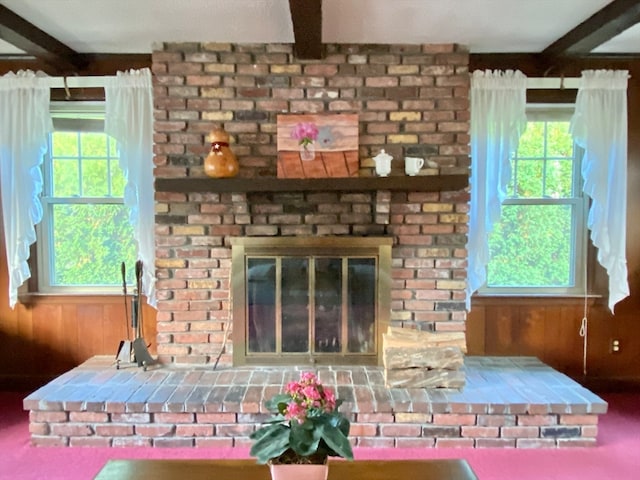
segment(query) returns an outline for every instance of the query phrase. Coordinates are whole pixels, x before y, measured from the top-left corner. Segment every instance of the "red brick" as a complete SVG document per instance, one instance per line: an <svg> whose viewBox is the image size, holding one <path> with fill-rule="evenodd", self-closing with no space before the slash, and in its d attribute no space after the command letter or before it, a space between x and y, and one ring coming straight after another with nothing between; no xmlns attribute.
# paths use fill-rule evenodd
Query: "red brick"
<svg viewBox="0 0 640 480"><path fill-rule="evenodd" d="M161 425L155 424L150 424L146 425L135 425L135 434L138 435L148 437L155 437L170 436L174 434L175 430L175 426L171 424L165 424Z"/></svg>
<svg viewBox="0 0 640 480"><path fill-rule="evenodd" d="M61 424L51 424L50 427L51 435L56 436L88 436L94 434L90 426L82 424L77 424L63 423Z"/></svg>
<svg viewBox="0 0 640 480"><path fill-rule="evenodd" d="M457 425L459 426L464 425L476 425L476 416L469 414L433 414L433 425Z"/></svg>
<svg viewBox="0 0 640 480"><path fill-rule="evenodd" d="M370 413L360 412L356 414L356 423L394 423L394 418L393 414L389 413Z"/></svg>
<svg viewBox="0 0 640 480"><path fill-rule="evenodd" d="M172 437L168 438L159 438L153 439L153 447L178 448L184 448L191 447L195 444L193 438L179 438Z"/></svg>
<svg viewBox="0 0 640 480"><path fill-rule="evenodd" d="M69 446L74 447L111 447L111 438L107 437L71 437L69 440Z"/></svg>
<svg viewBox="0 0 640 480"><path fill-rule="evenodd" d="M109 416L107 413L95 412L69 412L69 420L72 422L102 423L109 421Z"/></svg>
<svg viewBox="0 0 640 480"><path fill-rule="evenodd" d="M484 438L488 438L499 437L500 432L498 427L474 426L461 426L461 432L463 437Z"/></svg>
<svg viewBox="0 0 640 480"><path fill-rule="evenodd" d="M390 448L392 448L395 446L395 442L393 438L371 437L359 437L357 440L357 446L360 447Z"/></svg>
<svg viewBox="0 0 640 480"><path fill-rule="evenodd" d="M212 436L214 432L214 425L203 425L193 424L191 425L176 425L176 436L183 437L203 437Z"/></svg>
<svg viewBox="0 0 640 480"><path fill-rule="evenodd" d="M435 438L396 438L395 443L396 448L431 448L435 446Z"/></svg>
<svg viewBox="0 0 640 480"><path fill-rule="evenodd" d="M64 411L33 411L33 410L29 412L29 418L30 422L54 422L59 423L67 421L68 417L68 413Z"/></svg>
<svg viewBox="0 0 640 480"><path fill-rule="evenodd" d="M29 425L29 430L30 434L35 435L49 435L50 431L50 428L48 423L38 423L30 422Z"/></svg>
<svg viewBox="0 0 640 480"><path fill-rule="evenodd" d="M215 434L219 436L247 436L254 431L254 425L247 425L231 424L233 425L226 424L221 425L215 425Z"/></svg>
<svg viewBox="0 0 640 480"><path fill-rule="evenodd" d="M112 447L148 447L152 446L152 438L134 437L117 437L112 439Z"/></svg>
<svg viewBox="0 0 640 480"><path fill-rule="evenodd" d="M52 436L37 436L35 435L31 437L31 444L35 446L58 447L68 446L68 438L64 437Z"/></svg>
<svg viewBox="0 0 640 480"><path fill-rule="evenodd" d="M134 425L104 424L101 425L96 425L95 429L96 435L102 436L113 437L118 436L120 437L134 435Z"/></svg>
<svg viewBox="0 0 640 480"><path fill-rule="evenodd" d="M516 444L516 439L489 438L477 438L475 442L475 448L515 448Z"/></svg>
<svg viewBox="0 0 640 480"><path fill-rule="evenodd" d="M230 437L216 437L212 438L195 438L195 446L203 448L228 448L234 446L234 439Z"/></svg>
<svg viewBox="0 0 640 480"><path fill-rule="evenodd" d="M556 425L558 421L557 415L518 415L517 420L517 426L541 426Z"/></svg>
<svg viewBox="0 0 640 480"><path fill-rule="evenodd" d="M436 447L441 448L474 448L474 440L469 438L465 439L447 438L436 438Z"/></svg>
<svg viewBox="0 0 640 480"><path fill-rule="evenodd" d="M551 439L527 438L518 438L516 441L516 448L553 448L557 446L555 440Z"/></svg>
<svg viewBox="0 0 640 480"><path fill-rule="evenodd" d="M560 415L560 424L565 425L598 425L598 415Z"/></svg>
<svg viewBox="0 0 640 480"><path fill-rule="evenodd" d="M420 425L402 424L384 424L380 426L380 435L384 437L419 437L421 433L422 428Z"/></svg>
<svg viewBox="0 0 640 480"><path fill-rule="evenodd" d="M506 426L501 428L501 436L505 438L536 438L540 436L540 431L538 427L532 426L516 426L512 427Z"/></svg>
<svg viewBox="0 0 640 480"><path fill-rule="evenodd" d="M373 424L353 423L355 424L351 424L349 435L356 437L361 437L366 436L371 437L376 436L378 432L377 425Z"/></svg>

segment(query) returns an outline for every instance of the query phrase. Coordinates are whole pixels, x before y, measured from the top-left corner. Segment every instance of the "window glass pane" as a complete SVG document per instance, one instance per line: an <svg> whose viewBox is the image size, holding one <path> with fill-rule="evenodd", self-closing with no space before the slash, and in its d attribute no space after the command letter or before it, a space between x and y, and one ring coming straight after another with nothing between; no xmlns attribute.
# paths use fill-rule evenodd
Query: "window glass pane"
<svg viewBox="0 0 640 480"><path fill-rule="evenodd" d="M551 160L547 162L545 193L547 198L571 198L573 195L573 159L568 159L564 160Z"/></svg>
<svg viewBox="0 0 640 480"><path fill-rule="evenodd" d="M118 163L117 159L112 158L110 164L110 169L111 195L118 197L124 197L124 189L126 182L123 171L118 167Z"/></svg>
<svg viewBox="0 0 640 480"><path fill-rule="evenodd" d="M247 289L248 323L247 327L248 337L248 352L276 352L276 301L276 261L272 258L247 258Z"/></svg>
<svg viewBox="0 0 640 480"><path fill-rule="evenodd" d="M52 155L55 157L76 157L79 155L78 140L78 136L76 132L54 132L52 135L53 142Z"/></svg>
<svg viewBox="0 0 640 480"><path fill-rule="evenodd" d="M544 156L544 126L545 122L528 122L526 128L519 141L518 150L518 158L539 158Z"/></svg>
<svg viewBox="0 0 640 480"><path fill-rule="evenodd" d="M342 298L342 260L338 258L316 258L315 265L315 328L316 352L341 352Z"/></svg>
<svg viewBox="0 0 640 480"><path fill-rule="evenodd" d="M501 222L496 225L489 239L491 258L488 268L487 285L491 287L505 286L544 287L562 287L573 286L572 263L573 250L572 245L572 205L504 205Z"/></svg>
<svg viewBox="0 0 640 480"><path fill-rule="evenodd" d="M349 329L348 352L375 353L375 323L376 275L376 263L374 258L353 258L348 261L349 278L348 283L348 314Z"/></svg>
<svg viewBox="0 0 640 480"><path fill-rule="evenodd" d="M108 182L108 164L107 160L88 160L84 159L82 163L83 164L82 175L82 194L86 197L101 197L109 195Z"/></svg>
<svg viewBox="0 0 640 480"><path fill-rule="evenodd" d="M80 193L80 188L78 160L74 159L56 159L52 161L53 165L52 170L53 182L52 195L56 197L67 197L78 196Z"/></svg>
<svg viewBox="0 0 640 480"><path fill-rule="evenodd" d="M128 265L133 266L136 260L136 247L132 228L128 221L129 213L125 205L85 204L57 204L52 207L53 212L52 223L52 242L53 246L51 284L59 286L90 285L118 286L122 284L121 265L123 261Z"/></svg>
<svg viewBox="0 0 640 480"><path fill-rule="evenodd" d="M105 157L107 149L107 137L104 133L96 132L84 132L80 134L81 136L81 155L84 157L98 157L102 158Z"/></svg>
<svg viewBox="0 0 640 480"><path fill-rule="evenodd" d="M514 162L513 171L516 178L516 198L541 198L544 190L544 161L540 160L518 160Z"/></svg>
<svg viewBox="0 0 640 480"><path fill-rule="evenodd" d="M309 258L282 258L282 330L282 352L309 352Z"/></svg>
<svg viewBox="0 0 640 480"><path fill-rule="evenodd" d="M569 131L569 122L547 122L547 147L546 156L552 158L571 158L573 155L573 140Z"/></svg>

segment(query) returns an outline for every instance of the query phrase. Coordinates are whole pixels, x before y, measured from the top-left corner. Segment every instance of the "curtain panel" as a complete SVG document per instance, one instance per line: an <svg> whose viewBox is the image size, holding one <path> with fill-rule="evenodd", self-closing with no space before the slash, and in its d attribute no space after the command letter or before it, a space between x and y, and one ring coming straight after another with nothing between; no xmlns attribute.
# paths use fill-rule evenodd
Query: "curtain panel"
<svg viewBox="0 0 640 480"><path fill-rule="evenodd" d="M54 129L49 111L50 89L46 79L30 71L20 71L16 73L10 72L0 78L0 179L3 222L9 283L9 306L14 309L17 299L18 287L31 276L27 262L30 253L29 248L36 240L35 225L41 221L43 213L40 196L44 184L40 167L47 149L48 134Z"/></svg>
<svg viewBox="0 0 640 480"><path fill-rule="evenodd" d="M508 182L511 176L511 157L517 150L519 139L526 127L526 76L519 71L474 71L471 78L471 114L470 127L471 147L470 206L467 250L468 254L468 272L466 298L466 306L469 311L471 295L485 283L487 276L486 267L490 259L488 239L495 223L500 220L502 203L506 196Z"/></svg>
<svg viewBox="0 0 640 480"><path fill-rule="evenodd" d="M153 96L151 72L147 68L139 70L131 70L127 72L118 72L116 76L105 78L105 132L116 139L120 153L120 164L126 179L124 202L130 209L130 219L138 246L138 258L143 264L142 288L149 304L153 306L157 304L155 293L155 229L153 159Z"/></svg>
<svg viewBox="0 0 640 480"><path fill-rule="evenodd" d="M609 293L608 306L613 314L615 304L629 296L628 276L626 258L627 188L627 94L628 70L588 70L582 72L581 83L578 92L575 109L570 128L574 139L585 151L582 167L583 190L591 199L588 221L592 241L598 251L597 256L599 262L607 271L609 278Z"/></svg>

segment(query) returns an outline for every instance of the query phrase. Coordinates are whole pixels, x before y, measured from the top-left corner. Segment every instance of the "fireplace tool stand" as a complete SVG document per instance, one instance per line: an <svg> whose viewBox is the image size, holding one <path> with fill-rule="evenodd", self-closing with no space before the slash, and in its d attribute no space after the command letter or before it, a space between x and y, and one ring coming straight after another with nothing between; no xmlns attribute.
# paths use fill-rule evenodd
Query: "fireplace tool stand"
<svg viewBox="0 0 640 480"><path fill-rule="evenodd" d="M142 263L139 259L135 264L136 284L136 288L131 299L131 327L135 336L133 342L129 341L130 336L127 303L126 272L126 268L123 261L121 268L123 280L123 290L125 301L125 319L127 327L127 340L121 341L116 355L116 369L119 369L122 363L136 364L146 372L148 366L153 364L154 360L149 353L143 337L143 319L140 298L142 287Z"/></svg>

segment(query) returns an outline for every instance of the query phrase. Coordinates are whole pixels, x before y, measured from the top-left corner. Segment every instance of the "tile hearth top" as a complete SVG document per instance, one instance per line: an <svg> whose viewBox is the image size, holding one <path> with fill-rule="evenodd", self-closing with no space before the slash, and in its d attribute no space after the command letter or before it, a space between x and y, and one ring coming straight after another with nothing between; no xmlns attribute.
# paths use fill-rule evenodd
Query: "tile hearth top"
<svg viewBox="0 0 640 480"><path fill-rule="evenodd" d="M25 410L116 412L232 412L265 413L264 400L281 390L288 381L297 379L300 371L312 367L250 367L213 369L208 368L155 365L144 371L134 365L126 365L117 370L111 356L98 356L67 372L23 399ZM338 397L344 400L342 411L358 413L413 412L429 413L546 414L604 414L607 410L607 403L588 389L533 357L469 357L465 358L466 385L462 390L444 389L386 389L383 367L339 366L314 368L323 383L336 389Z"/></svg>

